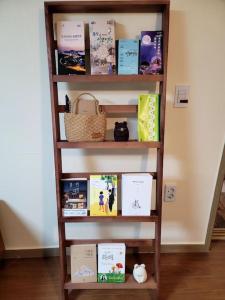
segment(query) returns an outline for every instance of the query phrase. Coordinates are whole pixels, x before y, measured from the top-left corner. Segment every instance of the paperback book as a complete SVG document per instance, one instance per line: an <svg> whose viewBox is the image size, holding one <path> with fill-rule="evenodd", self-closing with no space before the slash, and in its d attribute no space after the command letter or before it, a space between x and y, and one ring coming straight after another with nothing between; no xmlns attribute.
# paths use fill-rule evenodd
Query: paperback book
<svg viewBox="0 0 225 300"><path fill-rule="evenodd" d="M159 113L160 115L159 109L160 105L159 104L159 95L157 94L145 94L139 96L138 105L138 139L140 142L147 141L159 141Z"/></svg>
<svg viewBox="0 0 225 300"><path fill-rule="evenodd" d="M151 205L152 183L152 175L145 173L138 173L131 174L122 174L122 216L150 216L151 210Z"/></svg>
<svg viewBox="0 0 225 300"><path fill-rule="evenodd" d="M107 243L103 244L98 244L98 282L101 283L120 283L125 282L125 253L126 251L125 244L121 243Z"/></svg>
<svg viewBox="0 0 225 300"><path fill-rule="evenodd" d="M63 203L63 216L67 217L74 216L87 216L87 179L85 178L75 178L73 179L62 179L61 182L62 197Z"/></svg>
<svg viewBox="0 0 225 300"><path fill-rule="evenodd" d="M57 38L58 60L58 74L62 75L75 74L80 75L85 74L86 70L85 65L85 44L84 27L84 23L79 21L80 22L72 21L58 21L57 24Z"/></svg>
<svg viewBox="0 0 225 300"><path fill-rule="evenodd" d="M161 31L142 31L141 34L140 56L140 74L160 74L163 72L162 65L162 60L163 44L162 46L163 38L163 32Z"/></svg>
<svg viewBox="0 0 225 300"><path fill-rule="evenodd" d="M90 41L90 53L91 73L92 75L107 74L114 74L116 71L115 47L115 24L114 20L94 20L89 23Z"/></svg>
<svg viewBox="0 0 225 300"><path fill-rule="evenodd" d="M138 74L138 68L139 48L139 42L138 40L126 39L121 39L119 40L118 53L118 74L125 75L129 75Z"/></svg>
<svg viewBox="0 0 225 300"><path fill-rule="evenodd" d="M97 264L96 249L96 245L94 244L87 244L85 245L72 245L71 248L71 281L72 283L93 282L97 282Z"/></svg>
<svg viewBox="0 0 225 300"><path fill-rule="evenodd" d="M116 216L117 214L117 176L115 175L91 175L90 178L90 215L93 216Z"/></svg>

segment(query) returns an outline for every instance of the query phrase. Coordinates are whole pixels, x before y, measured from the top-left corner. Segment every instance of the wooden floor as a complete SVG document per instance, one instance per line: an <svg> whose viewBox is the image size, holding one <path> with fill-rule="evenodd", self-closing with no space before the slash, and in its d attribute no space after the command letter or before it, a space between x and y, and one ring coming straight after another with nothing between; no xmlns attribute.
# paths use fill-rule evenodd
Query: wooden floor
<svg viewBox="0 0 225 300"><path fill-rule="evenodd" d="M162 254L161 265L161 272L162 282L160 299L165 300L225 300L225 242L213 242L211 253L205 254ZM58 273L59 267L57 258L37 259L19 259L7 260L5 264L0 268L0 300L59 300L59 280ZM150 300L148 291L144 290L127 291L119 290L99 290L95 291L78 291L71 295L70 299L83 300L107 300L124 300ZM140 260L147 262L148 258L144 254Z"/></svg>

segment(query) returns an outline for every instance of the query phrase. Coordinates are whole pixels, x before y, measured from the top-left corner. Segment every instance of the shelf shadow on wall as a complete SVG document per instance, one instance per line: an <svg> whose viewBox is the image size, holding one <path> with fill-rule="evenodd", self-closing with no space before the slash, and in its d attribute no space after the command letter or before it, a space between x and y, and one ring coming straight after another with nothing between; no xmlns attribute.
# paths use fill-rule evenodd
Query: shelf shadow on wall
<svg viewBox="0 0 225 300"><path fill-rule="evenodd" d="M21 248L23 248L21 241L26 244L35 245L40 244L40 242L35 236L32 232L32 230L29 226L29 225L22 221L22 219L16 212L13 208L8 205L6 200L0 199L0 226L6 250L7 250L8 246L10 249L10 241L13 240L16 245L20 245ZM10 224L8 220L12 220Z"/></svg>

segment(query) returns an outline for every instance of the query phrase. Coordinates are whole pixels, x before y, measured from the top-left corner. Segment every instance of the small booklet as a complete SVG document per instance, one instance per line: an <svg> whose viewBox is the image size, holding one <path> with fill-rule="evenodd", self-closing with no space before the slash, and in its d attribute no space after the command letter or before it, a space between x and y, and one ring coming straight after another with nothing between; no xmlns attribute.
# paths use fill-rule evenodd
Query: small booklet
<svg viewBox="0 0 225 300"><path fill-rule="evenodd" d="M85 245L72 245L71 248L71 281L72 283L93 282L97 282L97 264L96 249L96 245L94 244L87 244Z"/></svg>
<svg viewBox="0 0 225 300"><path fill-rule="evenodd" d="M69 179L62 179L61 182L62 199L63 203L62 202L63 208L63 215L64 217L77 216L87 216L87 178L73 178Z"/></svg>
<svg viewBox="0 0 225 300"><path fill-rule="evenodd" d="M152 183L152 176L147 173L136 173L132 174L122 174L122 216L150 216L151 210L151 205Z"/></svg>

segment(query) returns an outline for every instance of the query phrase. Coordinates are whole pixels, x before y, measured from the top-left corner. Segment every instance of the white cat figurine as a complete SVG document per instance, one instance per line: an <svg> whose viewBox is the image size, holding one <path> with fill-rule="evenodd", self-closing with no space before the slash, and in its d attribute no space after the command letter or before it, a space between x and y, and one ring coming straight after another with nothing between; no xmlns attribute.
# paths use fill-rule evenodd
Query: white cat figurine
<svg viewBox="0 0 225 300"><path fill-rule="evenodd" d="M135 280L139 283L144 283L147 279L147 273L145 268L145 264L140 264L142 265L135 264L134 267L133 272L133 276Z"/></svg>

